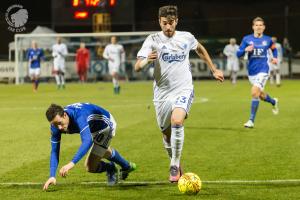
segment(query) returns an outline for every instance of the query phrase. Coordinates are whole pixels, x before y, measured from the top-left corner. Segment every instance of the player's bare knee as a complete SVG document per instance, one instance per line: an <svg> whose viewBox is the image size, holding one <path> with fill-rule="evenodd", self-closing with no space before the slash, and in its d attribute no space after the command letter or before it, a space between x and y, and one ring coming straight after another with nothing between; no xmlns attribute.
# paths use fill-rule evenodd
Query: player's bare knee
<svg viewBox="0 0 300 200"><path fill-rule="evenodd" d="M174 126L182 126L183 124L184 119L180 118L182 117L172 116L171 119L171 125Z"/></svg>
<svg viewBox="0 0 300 200"><path fill-rule="evenodd" d="M260 96L261 95L257 92L252 92L251 96L253 97L251 98L259 98Z"/></svg>
<svg viewBox="0 0 300 200"><path fill-rule="evenodd" d="M255 87L253 87L251 91L251 94L252 98L259 98L261 94L261 90L260 92L259 88Z"/></svg>

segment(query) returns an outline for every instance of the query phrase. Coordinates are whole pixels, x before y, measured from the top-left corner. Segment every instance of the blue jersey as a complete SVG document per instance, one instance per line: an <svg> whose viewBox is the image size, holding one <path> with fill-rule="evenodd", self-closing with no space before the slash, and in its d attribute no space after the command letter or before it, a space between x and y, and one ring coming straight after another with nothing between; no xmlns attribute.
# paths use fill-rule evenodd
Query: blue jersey
<svg viewBox="0 0 300 200"><path fill-rule="evenodd" d="M248 72L249 76L252 76L262 72L265 73L269 73L268 56L267 58L268 50L269 49L271 49L273 53L273 57L277 59L277 51L274 44L271 39L271 37L264 35L262 37L258 38L252 34L244 37L238 51L237 50L237 55L238 57L242 57L245 53L245 49L247 46L254 45L254 48L252 52L249 52L248 57Z"/></svg>
<svg viewBox="0 0 300 200"><path fill-rule="evenodd" d="M87 103L76 103L66 106L64 109L67 114L69 118L69 122L68 131L64 134L72 134L79 133L81 138L81 145L72 160L72 162L76 164L88 151L92 145L93 141L91 133L93 133L104 129L108 126L112 127L112 123L110 121L110 113L104 109L96 105L91 104ZM59 158L60 144L61 136L62 132L58 129L52 125L50 126L51 132L51 147L52 147L50 159L50 177L55 177L56 171L58 166Z"/></svg>
<svg viewBox="0 0 300 200"><path fill-rule="evenodd" d="M30 48L29 50L28 48L27 55L27 59L32 62L30 62L30 68L36 69L34 68L40 68L41 59L44 59L44 53L42 49L38 48L36 49Z"/></svg>

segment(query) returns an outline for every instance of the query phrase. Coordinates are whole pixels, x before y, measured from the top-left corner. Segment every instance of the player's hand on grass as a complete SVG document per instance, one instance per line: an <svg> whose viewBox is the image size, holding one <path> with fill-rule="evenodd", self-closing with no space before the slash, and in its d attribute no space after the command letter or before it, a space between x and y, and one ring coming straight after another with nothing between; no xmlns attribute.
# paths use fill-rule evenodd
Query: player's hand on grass
<svg viewBox="0 0 300 200"><path fill-rule="evenodd" d="M59 172L60 176L65 177L67 176L69 170L73 168L75 165L73 162L71 162L61 168Z"/></svg>
<svg viewBox="0 0 300 200"><path fill-rule="evenodd" d="M46 182L43 187L43 190L47 190L49 186L53 184L54 185L56 185L56 178L54 177L50 177Z"/></svg>
<svg viewBox="0 0 300 200"><path fill-rule="evenodd" d="M213 72L213 76L216 77L214 78L220 81L221 82L225 81L224 80L224 76L222 71L217 69Z"/></svg>

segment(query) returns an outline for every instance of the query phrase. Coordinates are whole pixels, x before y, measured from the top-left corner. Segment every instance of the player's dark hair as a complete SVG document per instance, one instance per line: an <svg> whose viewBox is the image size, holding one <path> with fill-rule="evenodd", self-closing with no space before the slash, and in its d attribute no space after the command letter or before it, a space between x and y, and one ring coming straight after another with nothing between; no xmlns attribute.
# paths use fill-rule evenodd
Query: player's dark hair
<svg viewBox="0 0 300 200"><path fill-rule="evenodd" d="M47 110L46 113L47 120L50 122L51 121L57 116L55 115L63 116L64 112L64 111L63 107L59 106L60 105L54 104L52 103Z"/></svg>
<svg viewBox="0 0 300 200"><path fill-rule="evenodd" d="M166 5L168 6L163 6L159 8L159 13L158 15L160 20L160 17L173 18L175 17L176 19L178 16L177 6L171 5Z"/></svg>
<svg viewBox="0 0 300 200"><path fill-rule="evenodd" d="M258 21L260 21L264 23L264 22L263 18L259 17L257 17L253 19L252 24L253 24Z"/></svg>

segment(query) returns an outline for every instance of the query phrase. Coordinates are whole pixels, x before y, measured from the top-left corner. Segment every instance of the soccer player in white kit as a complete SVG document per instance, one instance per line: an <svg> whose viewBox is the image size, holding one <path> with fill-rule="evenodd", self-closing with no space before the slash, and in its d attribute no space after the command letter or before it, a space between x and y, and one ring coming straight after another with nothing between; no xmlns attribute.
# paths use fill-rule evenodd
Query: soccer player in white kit
<svg viewBox="0 0 300 200"><path fill-rule="evenodd" d="M105 48L103 53L103 57L108 60L108 63L109 73L112 77L112 80L115 94L119 94L120 92L119 80L119 76L121 65L125 63L125 52L123 47L121 44L117 44L117 38L114 36L112 36L111 39L111 44L108 44Z"/></svg>
<svg viewBox="0 0 300 200"><path fill-rule="evenodd" d="M66 57L68 53L67 47L63 42L62 44L61 39L59 36L57 39L57 43L52 46L52 55L54 59L53 73L54 73L58 89L65 89L65 77L64 79L65 71L65 57Z"/></svg>
<svg viewBox="0 0 300 200"><path fill-rule="evenodd" d="M194 94L191 70L190 71L189 54L190 50L195 50L201 59L202 58L210 68L215 78L220 81L224 81L223 73L215 67L205 48L199 43L190 32L174 31L178 22L177 6L170 5L159 8L159 23L162 31L148 36L137 55L137 61L135 65L135 70L139 71L149 64L154 62L154 103L158 125L163 134L163 144L171 160L170 165L170 173L169 182L177 182L181 175L180 159L184 140L184 120L187 116L193 100Z"/></svg>
<svg viewBox="0 0 300 200"><path fill-rule="evenodd" d="M275 47L277 50L277 60L278 60L276 64L272 63L272 61L273 55L271 51L269 51L269 57L270 57L268 61L269 62L270 70L270 83L273 84L274 82L274 78L275 76L276 85L279 87L281 84L280 70L280 66L282 62L283 58L283 50L281 44L277 42L277 38L276 37L272 37L272 40L275 45Z"/></svg>
<svg viewBox="0 0 300 200"><path fill-rule="evenodd" d="M230 43L226 45L223 51L224 54L227 58L227 63L226 67L229 72L230 72L230 76L232 83L232 84L236 84L237 78L237 73L239 70L239 60L236 54L239 48L239 47L236 43L236 39L234 38L230 38L229 42Z"/></svg>

